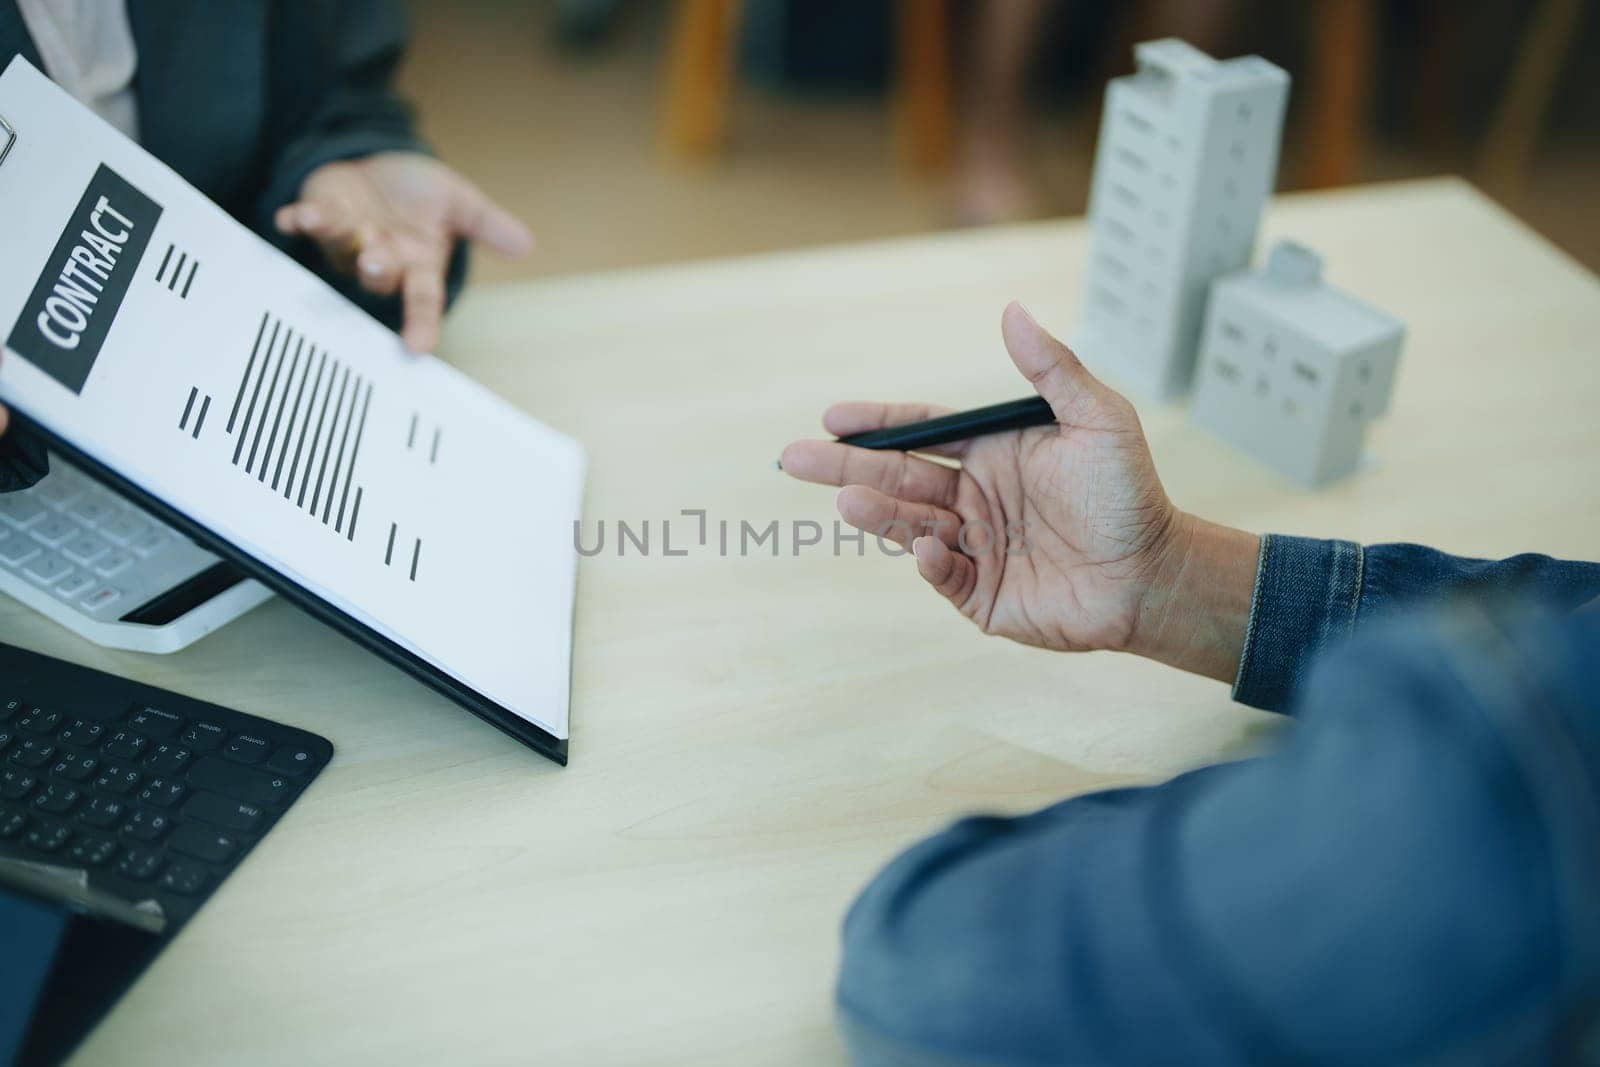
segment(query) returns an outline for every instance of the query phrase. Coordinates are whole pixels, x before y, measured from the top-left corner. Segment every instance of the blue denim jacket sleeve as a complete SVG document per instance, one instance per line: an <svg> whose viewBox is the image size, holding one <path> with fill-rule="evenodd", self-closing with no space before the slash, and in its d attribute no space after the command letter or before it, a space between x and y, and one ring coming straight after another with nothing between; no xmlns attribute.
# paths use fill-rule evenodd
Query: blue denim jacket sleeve
<svg viewBox="0 0 1600 1067"><path fill-rule="evenodd" d="M1455 596L1480 598L1510 596L1547 605L1554 610L1570 610L1600 594L1600 564L1559 560L1531 553L1496 561L1457 557L1417 544L1384 544L1364 547L1354 542L1268 534L1262 538L1250 621L1233 693L1237 701L1274 712L1286 709L1318 655L1371 618Z"/></svg>
<svg viewBox="0 0 1600 1067"><path fill-rule="evenodd" d="M846 919L837 999L846 1043L858 1064L1014 1065L1071 1063L1600 1062L1600 760L1600 612L1510 617L1459 601L1448 614L1378 623L1330 655L1312 674L1295 708L1299 721L1285 743L1268 757L1199 770L1157 786L1075 798L1027 817L967 819L900 856L867 887Z"/></svg>

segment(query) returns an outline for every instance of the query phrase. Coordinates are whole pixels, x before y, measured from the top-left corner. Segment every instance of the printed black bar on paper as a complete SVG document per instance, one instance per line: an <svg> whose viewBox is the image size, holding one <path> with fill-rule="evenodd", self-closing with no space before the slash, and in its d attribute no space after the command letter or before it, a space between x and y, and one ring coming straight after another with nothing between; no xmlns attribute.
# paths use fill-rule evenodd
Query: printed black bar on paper
<svg viewBox="0 0 1600 1067"><path fill-rule="evenodd" d="M258 481L264 483L268 466L272 463L271 456L276 445L284 414L288 406L288 397L293 385L295 373L299 365L301 355L304 349L305 340L303 334L297 344L284 386L284 390L279 399L267 443L266 452L258 472ZM281 461L280 457L279 466L281 471Z"/></svg>
<svg viewBox="0 0 1600 1067"><path fill-rule="evenodd" d="M281 481L284 466L294 434L294 428L297 421L307 382L311 375L311 367L316 358L316 346L313 344L305 362L288 423L285 429L282 446L275 470L271 488L276 492Z"/></svg>
<svg viewBox="0 0 1600 1067"><path fill-rule="evenodd" d="M270 312L264 312L255 342L241 380L236 399L229 417L226 429L227 433L232 433L255 362L265 330L266 325L270 317Z"/></svg>
<svg viewBox="0 0 1600 1067"><path fill-rule="evenodd" d="M280 351L274 366L271 383L268 389L266 399L261 411L261 421L257 423L254 437L245 468L247 473L252 472L258 450L272 407L272 402L288 352L294 336L294 332L291 328L285 335L283 347Z"/></svg>
<svg viewBox="0 0 1600 1067"><path fill-rule="evenodd" d="M322 519L324 525L329 523L334 500L340 484L340 469L343 464L347 445L362 387L362 377L358 374L355 387L351 395L350 405L333 468L333 477L329 484L327 502L324 508Z"/></svg>
<svg viewBox="0 0 1600 1067"><path fill-rule="evenodd" d="M323 394L321 408L312 437L311 450L307 456L307 463L296 506L303 508L306 501L306 496L316 464L318 446L330 401L335 387L334 383L339 373L339 361L335 358L329 375L326 389Z"/></svg>
<svg viewBox="0 0 1600 1067"><path fill-rule="evenodd" d="M352 509L350 525L347 532L347 540L353 542L359 517L364 491L364 487L358 487Z"/></svg>
<svg viewBox="0 0 1600 1067"><path fill-rule="evenodd" d="M327 352L324 348L318 365L317 374L311 388L311 393L306 410L306 419L302 424L293 459L290 466L289 477L284 489L285 500L291 499L300 461L305 443L306 435L312 419L312 413L316 406L316 399L321 385L322 377L327 361ZM309 362L308 361L307 370L309 374Z"/></svg>
<svg viewBox="0 0 1600 1067"><path fill-rule="evenodd" d="M370 381L367 386L357 429L346 474L335 526L336 532L342 532L346 505L348 501L355 468L361 445L373 387ZM354 522L352 517L352 528Z"/></svg>
<svg viewBox="0 0 1600 1067"><path fill-rule="evenodd" d="M260 369L237 441L232 461L237 466L242 453L244 442L248 435L260 394L260 389L267 372L281 327L281 321L274 321L272 334L265 350Z"/></svg>
<svg viewBox="0 0 1600 1067"><path fill-rule="evenodd" d="M333 447L333 440L339 425L339 421L350 379L350 369L347 365L341 378L338 397L334 407L334 420L329 426L329 432L322 454L315 489L313 493L310 514L314 517L317 513L326 474Z"/></svg>

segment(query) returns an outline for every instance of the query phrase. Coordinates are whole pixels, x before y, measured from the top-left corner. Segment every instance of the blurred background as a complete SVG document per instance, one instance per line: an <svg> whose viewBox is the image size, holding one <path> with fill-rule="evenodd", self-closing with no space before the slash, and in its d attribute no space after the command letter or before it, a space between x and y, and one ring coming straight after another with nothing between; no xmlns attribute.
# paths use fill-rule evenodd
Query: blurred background
<svg viewBox="0 0 1600 1067"><path fill-rule="evenodd" d="M413 44L401 80L438 152L531 224L541 243L529 260L512 266L479 257L479 281L592 271L1083 213L1104 82L1131 69L1133 42L1175 34L1220 58L1256 53L1286 68L1294 79L1278 182L1285 191L1450 173L1465 176L1593 271L1600 268L1600 17L1587 0L413 0Z"/></svg>

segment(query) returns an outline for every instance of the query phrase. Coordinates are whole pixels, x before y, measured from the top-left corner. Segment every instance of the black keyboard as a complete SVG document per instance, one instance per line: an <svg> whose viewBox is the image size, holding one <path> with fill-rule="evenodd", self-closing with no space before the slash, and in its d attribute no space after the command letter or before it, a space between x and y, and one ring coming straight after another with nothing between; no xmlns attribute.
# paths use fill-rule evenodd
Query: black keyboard
<svg viewBox="0 0 1600 1067"><path fill-rule="evenodd" d="M0 644L0 859L86 872L88 887L149 913L159 909L169 939L232 872L332 758L331 743L308 732Z"/></svg>

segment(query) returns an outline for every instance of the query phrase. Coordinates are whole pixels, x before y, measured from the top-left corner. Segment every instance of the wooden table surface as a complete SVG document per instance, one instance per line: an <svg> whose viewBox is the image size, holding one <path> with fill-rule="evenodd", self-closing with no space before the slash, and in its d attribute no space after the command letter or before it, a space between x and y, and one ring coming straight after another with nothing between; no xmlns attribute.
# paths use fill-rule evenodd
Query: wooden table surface
<svg viewBox="0 0 1600 1067"><path fill-rule="evenodd" d="M1086 243L1079 220L486 289L465 298L448 327L444 354L533 414L586 441L592 458L585 537L606 521L607 550L580 567L571 767L559 769L278 601L174 657L101 651L8 601L0 605L5 640L320 732L337 745L336 761L83 1046L81 1063L447 1062L821 1064L841 1058L829 1010L839 923L855 891L898 850L964 812L1030 810L1072 793L1232 757L1270 740L1274 718L1230 704L1225 687L1122 656L1045 654L982 637L917 579L909 561L832 545L832 493L785 479L772 461L834 398L903 398L971 405L1025 394L997 338L1003 303L1021 297L1048 327L1071 330ZM1530 550L1594 558L1600 522L1600 283L1461 182L1433 181L1284 198L1272 204L1262 240L1292 235L1323 252L1331 279L1409 323L1392 412L1371 436L1369 469L1324 493L1308 494L1207 436L1177 406L1141 409L1163 478L1180 506L1254 530L1422 542L1483 556ZM494 596L496 557L518 551L518 531L484 529L483 595ZM780 524L781 552L738 553L739 524ZM651 555L616 555L616 521L652 525ZM793 552L795 520L822 523L825 543ZM710 536L702 548L686 509L705 509ZM507 492L539 474L507 467ZM717 552L719 522L730 523L730 555ZM677 552L661 554L664 519Z"/></svg>

